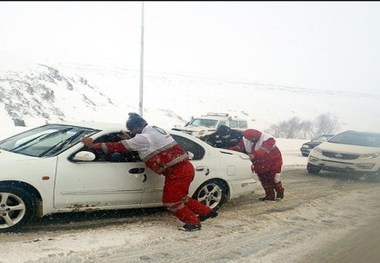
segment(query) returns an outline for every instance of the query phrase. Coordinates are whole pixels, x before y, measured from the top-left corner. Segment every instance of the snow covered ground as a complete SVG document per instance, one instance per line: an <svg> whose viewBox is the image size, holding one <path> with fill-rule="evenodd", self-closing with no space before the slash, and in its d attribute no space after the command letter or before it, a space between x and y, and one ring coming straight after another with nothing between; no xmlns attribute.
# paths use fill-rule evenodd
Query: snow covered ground
<svg viewBox="0 0 380 263"><path fill-rule="evenodd" d="M255 199L264 192L259 188L256 196L227 203L221 209L218 217L204 222L202 230L190 233L179 231L175 228L181 224L167 212L151 213L146 215L99 218L95 218L58 223L47 220L30 228L24 232L15 234L0 234L0 263L10 263L105 262L142 262L147 263L168 262L243 262L247 263L256 262L297 262L301 263L312 262L340 262L342 261L316 260L322 255L326 259L327 255L315 253L318 249L349 241L353 246L358 241L345 238L347 234L373 222L380 218L379 207L378 185L372 186L368 183L344 181L306 175L304 171L290 172L285 171L284 181L287 195L284 200L276 202L260 202ZM363 261L344 261L347 262L372 262L363 257ZM368 241L360 239L362 243Z"/></svg>
<svg viewBox="0 0 380 263"><path fill-rule="evenodd" d="M57 217L51 217L36 223L21 233L0 234L0 263L107 262L142 262L146 263L167 262L247 262L290 262L332 262L324 252L323 247L339 244L341 239L355 247L356 240L343 238L353 231L370 224L380 218L379 201L380 185L337 177L312 176L308 175L305 168L307 159L300 154L299 148L305 140L277 139L284 158L283 180L286 191L284 200L277 202L259 202L256 198L264 193L259 184L255 195L237 200L233 200L223 206L218 217L204 222L202 230L191 233L181 232L176 229L181 223L165 211L148 213L137 216L125 215L120 217L103 214L98 218L69 219L66 223L53 222ZM21 130L3 129L0 133L0 139ZM324 255L324 261L315 260Z"/></svg>

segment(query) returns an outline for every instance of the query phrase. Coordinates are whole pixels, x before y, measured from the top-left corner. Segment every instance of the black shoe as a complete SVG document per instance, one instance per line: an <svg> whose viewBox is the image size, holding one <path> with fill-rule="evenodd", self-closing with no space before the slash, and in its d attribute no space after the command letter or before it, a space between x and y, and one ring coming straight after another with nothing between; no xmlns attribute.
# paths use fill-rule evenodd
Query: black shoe
<svg viewBox="0 0 380 263"><path fill-rule="evenodd" d="M208 214L203 216L200 216L198 217L201 222L202 222L210 218L216 218L214 217L218 216L218 212L213 210L210 210L212 211Z"/></svg>
<svg viewBox="0 0 380 263"><path fill-rule="evenodd" d="M273 198L265 196L266 197L262 197L258 199L261 201L268 201L266 200L271 201L275 201L275 200L274 196Z"/></svg>
<svg viewBox="0 0 380 263"><path fill-rule="evenodd" d="M184 226L178 228L179 230L184 231L191 232L201 230L201 224L192 225L190 224L187 224L183 225Z"/></svg>
<svg viewBox="0 0 380 263"><path fill-rule="evenodd" d="M277 193L277 194L276 198L279 199L283 199L284 197L284 192L281 192Z"/></svg>

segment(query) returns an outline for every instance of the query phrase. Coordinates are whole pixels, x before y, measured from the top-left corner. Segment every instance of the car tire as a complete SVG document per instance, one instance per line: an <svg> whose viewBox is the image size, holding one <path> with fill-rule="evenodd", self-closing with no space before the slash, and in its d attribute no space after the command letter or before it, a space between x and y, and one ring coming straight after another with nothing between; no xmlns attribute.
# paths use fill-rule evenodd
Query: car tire
<svg viewBox="0 0 380 263"><path fill-rule="evenodd" d="M220 180L210 180L208 181L203 183L195 192L193 196L198 201L214 210L217 210L227 201L229 197L229 192L228 187L226 183Z"/></svg>
<svg viewBox="0 0 380 263"><path fill-rule="evenodd" d="M309 174L313 174L314 175L318 174L321 170L321 168L317 166L313 165L309 163L307 165L307 170Z"/></svg>
<svg viewBox="0 0 380 263"><path fill-rule="evenodd" d="M29 193L19 186L0 186L0 233L11 232L16 232L23 226L27 223L32 220L34 214L35 208L35 204L33 196Z"/></svg>

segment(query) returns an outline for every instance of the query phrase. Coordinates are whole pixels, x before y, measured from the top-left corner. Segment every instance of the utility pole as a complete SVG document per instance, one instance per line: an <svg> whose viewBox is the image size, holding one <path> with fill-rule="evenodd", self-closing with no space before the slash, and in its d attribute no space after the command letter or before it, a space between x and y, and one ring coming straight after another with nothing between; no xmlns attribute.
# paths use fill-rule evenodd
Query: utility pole
<svg viewBox="0 0 380 263"><path fill-rule="evenodd" d="M144 46L144 1L142 1L141 14L141 44L140 63L140 81L139 100L139 113L143 118L143 70L143 64Z"/></svg>

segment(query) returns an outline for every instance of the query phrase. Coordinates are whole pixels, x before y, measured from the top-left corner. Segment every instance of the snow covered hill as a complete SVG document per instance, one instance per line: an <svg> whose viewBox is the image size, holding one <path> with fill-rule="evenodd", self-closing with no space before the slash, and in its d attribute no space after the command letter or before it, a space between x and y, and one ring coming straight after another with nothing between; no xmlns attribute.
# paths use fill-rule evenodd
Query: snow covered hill
<svg viewBox="0 0 380 263"><path fill-rule="evenodd" d="M380 124L377 120L379 112L380 95L370 94L312 90L305 88L290 87L267 84L232 82L165 73L144 72L144 95L143 99L144 115L148 122L166 128L183 125L193 116L198 116L210 112L222 112L250 120L249 126L263 130L281 121L286 121L296 116L302 120L312 120L322 114L329 113L337 118L342 130L351 129L380 131ZM34 126L39 124L58 120L69 121L89 121L124 122L129 111L138 112L139 98L139 72L134 70L96 67L89 65L52 65L40 64L24 60L3 57L0 61L0 120L3 127L11 125L22 126Z"/></svg>

